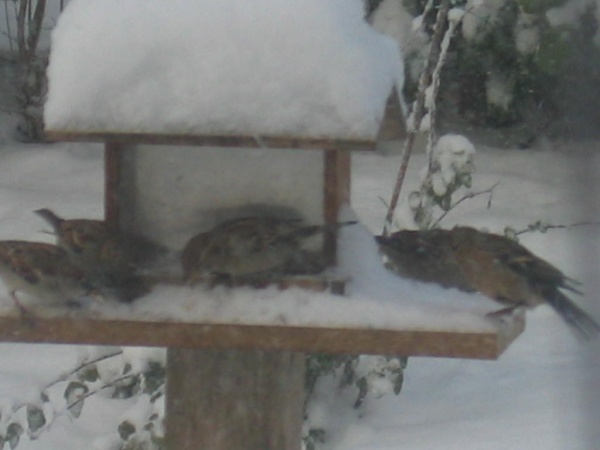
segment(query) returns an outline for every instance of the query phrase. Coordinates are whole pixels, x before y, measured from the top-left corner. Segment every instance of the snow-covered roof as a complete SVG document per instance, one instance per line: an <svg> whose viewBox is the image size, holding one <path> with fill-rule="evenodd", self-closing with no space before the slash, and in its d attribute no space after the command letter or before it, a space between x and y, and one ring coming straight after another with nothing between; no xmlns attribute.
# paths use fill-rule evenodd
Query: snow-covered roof
<svg viewBox="0 0 600 450"><path fill-rule="evenodd" d="M60 18L52 35L51 56L48 70L49 91L45 109L45 128L50 131L203 135L287 136L374 139L381 123L387 99L394 86L400 87L404 81L400 51L395 42L375 31L365 20L363 0L262 0L249 2L242 0L71 0Z"/></svg>

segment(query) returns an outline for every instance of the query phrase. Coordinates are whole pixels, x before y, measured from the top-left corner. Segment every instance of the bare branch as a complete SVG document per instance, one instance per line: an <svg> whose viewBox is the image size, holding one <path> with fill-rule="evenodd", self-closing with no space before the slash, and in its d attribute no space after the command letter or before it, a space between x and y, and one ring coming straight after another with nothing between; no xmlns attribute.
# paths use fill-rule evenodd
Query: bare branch
<svg viewBox="0 0 600 450"><path fill-rule="evenodd" d="M425 114L426 91L431 83L433 73L437 65L440 53L442 40L444 35L447 20L448 12L450 8L450 0L442 0L437 16L435 28L426 65L419 79L419 89L414 105L414 109L411 114L412 118L412 124L409 124L407 136L402 156L401 163L385 220L382 234L387 237L393 219L393 215L397 205L401 189L405 178L409 160L413 149L416 137L421 125L422 120Z"/></svg>
<svg viewBox="0 0 600 450"><path fill-rule="evenodd" d="M7 32L2 32L2 34L8 37L8 41L11 54L13 51L13 40L11 27L9 13L8 7L8 3L6 1L4 4L4 9L6 25Z"/></svg>
<svg viewBox="0 0 600 450"><path fill-rule="evenodd" d="M80 365L68 372L63 374L57 379L46 385L45 390L59 383L68 379L75 374L81 370L99 362L122 354L124 350L120 349L120 350L104 355L98 357L94 359L81 363Z"/></svg>
<svg viewBox="0 0 600 450"><path fill-rule="evenodd" d="M30 55L34 55L37 49L38 44L42 29L43 21L45 13L46 0L37 0L35 9L31 23L29 25L28 50Z"/></svg>
<svg viewBox="0 0 600 450"><path fill-rule="evenodd" d="M539 231L544 232L551 229L569 229L577 227L595 225L600 225L600 221L588 221L578 222L570 224L560 224L556 225L548 224L543 224L539 221L529 225L527 228L519 231L514 231L514 235L516 236L535 231Z"/></svg>
<svg viewBox="0 0 600 450"><path fill-rule="evenodd" d="M489 194L488 205L488 209L491 205L491 200L493 193L494 189L501 183L499 181L490 187L482 191L472 192L466 194L455 202L434 221L430 227L431 228L436 228L439 224L451 210L455 209L458 205L465 201L476 197L485 194Z"/></svg>
<svg viewBox="0 0 600 450"><path fill-rule="evenodd" d="M26 23L27 11L30 0L20 0L18 13L17 16L17 39L20 58L21 62L27 61L28 57L28 51L26 45L25 31L26 27Z"/></svg>
<svg viewBox="0 0 600 450"><path fill-rule="evenodd" d="M132 373L115 379L108 383L92 391L90 391L83 395L73 402L67 405L66 409L68 410L74 407L78 404L82 402L87 398L100 392L105 389L112 387L122 381L133 378L140 375L136 373Z"/></svg>

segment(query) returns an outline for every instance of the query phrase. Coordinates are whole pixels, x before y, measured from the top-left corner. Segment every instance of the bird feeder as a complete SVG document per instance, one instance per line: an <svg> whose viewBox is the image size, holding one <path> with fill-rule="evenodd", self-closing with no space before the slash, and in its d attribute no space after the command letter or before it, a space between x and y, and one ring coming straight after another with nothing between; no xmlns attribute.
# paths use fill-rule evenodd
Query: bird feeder
<svg viewBox="0 0 600 450"><path fill-rule="evenodd" d="M351 152L373 150L380 139L400 138L402 117L398 94L401 87L401 60L396 44L372 30L362 19L362 3L307 1L300 15L284 2L261 2L240 13L241 3L190 0L90 2L71 0L54 30L49 69L49 91L45 114L47 138L54 141L101 142L105 148L105 219L115 227L142 234L174 250L180 249L191 236L229 218L256 213L299 212L307 223L337 222L341 208L350 203ZM319 325L253 324L139 319L115 320L58 316L40 319L34 328L27 328L14 318L0 318L1 338L6 341L49 342L105 345L159 346L168 348L167 405L167 441L170 449L300 449L305 353L394 354L495 359L523 329L522 315L517 313L483 331L379 329L370 326L336 327ZM330 264L336 263L336 233L328 233L320 244Z"/></svg>

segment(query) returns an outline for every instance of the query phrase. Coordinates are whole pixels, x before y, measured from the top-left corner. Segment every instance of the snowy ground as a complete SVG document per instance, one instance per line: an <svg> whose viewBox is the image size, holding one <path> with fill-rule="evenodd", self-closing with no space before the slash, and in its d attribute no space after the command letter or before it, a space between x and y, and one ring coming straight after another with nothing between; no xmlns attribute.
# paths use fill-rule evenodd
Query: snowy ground
<svg viewBox="0 0 600 450"><path fill-rule="evenodd" d="M597 426L600 418L600 343L580 344L549 307L541 307L528 314L527 330L497 362L418 358L410 358L401 395L369 400L360 414L352 410L348 398L326 395L329 386L321 386L323 394L320 406L326 414L321 420L331 432L327 450L456 449L505 449L590 450L598 447L600 432ZM481 190L499 181L490 210L486 208L487 198L480 197L465 204L445 219L445 227L460 223L486 227L499 232L507 224L519 229L539 219L558 224L600 220L600 205L595 195L600 189L596 175L600 166L595 142L568 145L562 144L540 150L515 150L478 148L474 190ZM0 145L0 239L42 237L40 222L32 217L31 210L43 206L55 207L68 216L102 216L102 175L101 152L97 146L66 145L28 146L7 143ZM523 235L521 242L585 284L586 297L576 300L598 318L600 309L595 293L600 287L597 256L600 252L599 225L592 225ZM55 379L58 373L72 366L82 350L76 347L4 344L0 346L0 406L29 400L38 387ZM35 441L22 441L18 448L25 450L72 450L109 448L120 416L132 405L129 401L108 400L99 396L87 402L81 418L74 421L66 415L56 419L51 428ZM388 199L399 163L398 155L360 154L354 155L353 204L362 221L375 232L380 231L385 209L379 197ZM416 155L409 170L409 186L415 186L424 155ZM57 389L53 402L61 403L61 392Z"/></svg>

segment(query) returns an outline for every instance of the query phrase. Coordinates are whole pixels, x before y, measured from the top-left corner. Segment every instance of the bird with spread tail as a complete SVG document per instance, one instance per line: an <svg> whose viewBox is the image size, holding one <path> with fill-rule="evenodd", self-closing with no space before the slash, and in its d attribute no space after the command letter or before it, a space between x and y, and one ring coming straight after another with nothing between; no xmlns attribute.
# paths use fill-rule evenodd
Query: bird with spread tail
<svg viewBox="0 0 600 450"><path fill-rule="evenodd" d="M380 236L375 237L382 252L390 261L392 267L399 275L427 282L435 282L446 287L452 287L466 291L477 291L509 307L523 306L531 308L547 302L580 337L587 339L597 336L600 331L600 324L573 302L563 291L568 291L581 294L576 282L554 266L534 254L516 241L500 235L480 231L470 227L460 226L449 230L436 229L415 231L403 230L386 237Z"/></svg>
<svg viewBox="0 0 600 450"><path fill-rule="evenodd" d="M267 276L268 278L278 274L315 274L321 272L326 266L321 256L303 248L305 241L311 237L327 231L334 231L339 227L357 223L352 221L321 225L307 225L298 220L277 218L265 216L239 218L222 222L210 230L196 235L189 240L182 253L183 280L190 284L207 279L223 278L229 281Z"/></svg>
<svg viewBox="0 0 600 450"><path fill-rule="evenodd" d="M145 294L149 291L149 287L137 274L138 269L157 258L164 250L157 245L142 237L124 233L110 228L105 221L90 219L63 219L50 210L45 208L34 211L51 225L56 238L56 244L66 251L71 262L82 270L87 278L93 283L108 288L114 288L115 297L124 301L128 301Z"/></svg>
<svg viewBox="0 0 600 450"><path fill-rule="evenodd" d="M28 311L17 298L18 291L46 304L59 305L81 304L87 300L99 300L103 298L87 280L81 270L71 263L66 252L58 246L46 243L15 240L0 241L0 276L15 303L23 313Z"/></svg>

